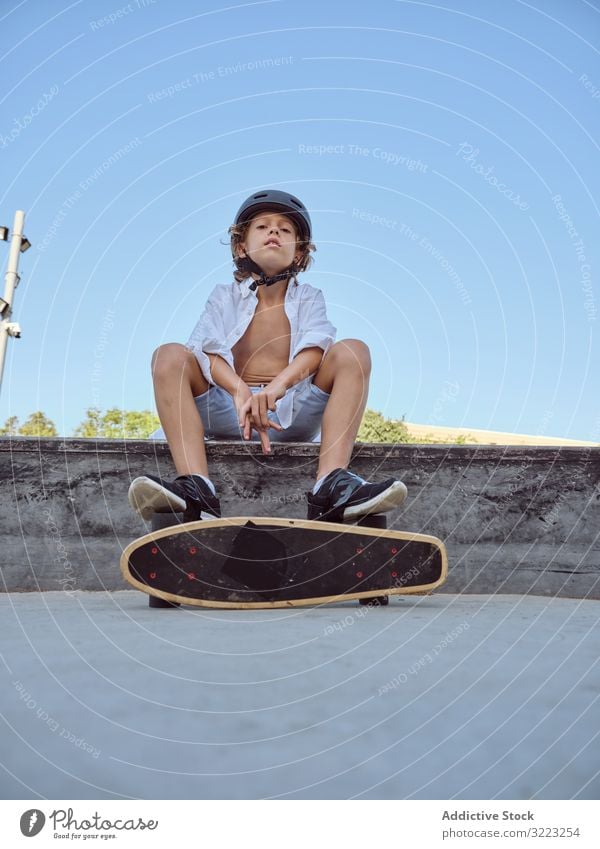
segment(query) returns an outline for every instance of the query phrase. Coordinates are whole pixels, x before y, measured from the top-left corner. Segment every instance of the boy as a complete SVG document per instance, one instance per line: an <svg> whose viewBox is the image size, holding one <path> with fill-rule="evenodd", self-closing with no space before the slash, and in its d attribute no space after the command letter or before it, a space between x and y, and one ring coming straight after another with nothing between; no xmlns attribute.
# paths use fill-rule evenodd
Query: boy
<svg viewBox="0 0 600 849"><path fill-rule="evenodd" d="M403 483L392 478L380 483L368 483L347 469L367 400L370 365L369 349L361 340L347 339L335 343L335 328L328 322L322 291L307 284L298 285L297 274L309 267L313 250L310 214L299 199L281 190L264 190L249 197L240 207L230 231L235 283L216 286L186 346L174 343L161 345L153 354L152 369L157 409L178 475L172 483L150 475L135 478L129 489L129 504L146 519L157 509L184 510L184 521L220 517L220 503L209 475L204 444L205 435L217 439L260 439L263 453L269 454L271 441L318 441L321 432L317 483L307 495L309 519L340 521L389 510L403 502L407 491Z"/></svg>

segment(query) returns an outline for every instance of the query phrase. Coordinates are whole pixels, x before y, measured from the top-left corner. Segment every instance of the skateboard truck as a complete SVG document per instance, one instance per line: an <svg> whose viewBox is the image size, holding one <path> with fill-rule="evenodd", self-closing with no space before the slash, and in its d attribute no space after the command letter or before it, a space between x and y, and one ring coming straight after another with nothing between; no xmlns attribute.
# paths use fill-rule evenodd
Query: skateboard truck
<svg viewBox="0 0 600 849"><path fill-rule="evenodd" d="M369 514L360 518L356 523L358 526L382 529L387 529L387 516L384 514ZM359 599L359 604L363 606L385 606L389 604L389 596L384 595L371 598Z"/></svg>
<svg viewBox="0 0 600 849"><path fill-rule="evenodd" d="M179 524L183 524L183 512L177 512L170 510L163 512L155 512L152 517L151 522L151 530L156 531ZM150 608L178 608L182 605L180 603L172 602L150 595L148 600Z"/></svg>

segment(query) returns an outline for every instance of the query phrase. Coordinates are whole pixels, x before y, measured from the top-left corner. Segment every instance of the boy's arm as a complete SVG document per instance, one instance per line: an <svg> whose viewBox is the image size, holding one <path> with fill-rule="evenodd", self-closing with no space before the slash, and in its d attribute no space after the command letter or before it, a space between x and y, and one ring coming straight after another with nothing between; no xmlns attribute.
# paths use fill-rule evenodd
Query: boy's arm
<svg viewBox="0 0 600 849"><path fill-rule="evenodd" d="M220 355L204 352L209 359L211 372L213 378L216 384L220 386L235 398L239 394L247 390L247 395L251 394L248 387L235 371Z"/></svg>
<svg viewBox="0 0 600 849"><path fill-rule="evenodd" d="M324 349L314 346L305 348L297 354L289 365L281 372L265 387L265 391L272 387L277 387L283 389L283 395L289 389L318 370L324 354Z"/></svg>
<svg viewBox="0 0 600 849"><path fill-rule="evenodd" d="M299 289L307 291L302 294L298 315L298 328L292 341L292 361L305 350L317 347L321 350L323 356L335 341L336 329L328 319L324 297L322 291L303 284Z"/></svg>
<svg viewBox="0 0 600 849"><path fill-rule="evenodd" d="M277 399L283 396L287 390L317 371L325 354L333 343L336 333L336 329L327 318L325 300L323 294L320 290L304 286L301 288L307 291L308 295L302 302L299 312L299 331L295 336L292 349L292 359L288 366L277 375L265 389L265 393L270 389L283 390L281 394L277 394Z"/></svg>

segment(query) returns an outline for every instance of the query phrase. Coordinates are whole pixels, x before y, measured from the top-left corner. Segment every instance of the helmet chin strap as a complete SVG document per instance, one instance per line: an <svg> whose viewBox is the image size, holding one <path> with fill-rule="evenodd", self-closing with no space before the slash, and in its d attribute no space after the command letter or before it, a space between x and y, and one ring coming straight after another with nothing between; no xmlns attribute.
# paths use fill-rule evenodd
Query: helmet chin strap
<svg viewBox="0 0 600 849"><path fill-rule="evenodd" d="M261 272L261 276L259 280L255 280L249 285L250 291L255 291L258 287L262 285L269 286L275 283L285 279L290 276L290 271L288 270L275 275L270 277L265 276L264 272Z"/></svg>
<svg viewBox="0 0 600 849"><path fill-rule="evenodd" d="M240 270L252 272L259 275L259 280L253 280L249 287L251 291L255 291L261 285L269 286L287 278L296 270L294 261L286 270L278 274L269 277L265 273L250 257L245 256L237 260L237 266Z"/></svg>

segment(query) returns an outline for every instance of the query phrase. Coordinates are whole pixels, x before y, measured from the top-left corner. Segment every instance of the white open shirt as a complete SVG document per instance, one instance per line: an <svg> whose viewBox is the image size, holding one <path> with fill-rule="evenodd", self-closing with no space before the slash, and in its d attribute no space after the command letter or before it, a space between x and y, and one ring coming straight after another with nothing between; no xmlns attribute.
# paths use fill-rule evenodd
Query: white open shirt
<svg viewBox="0 0 600 849"><path fill-rule="evenodd" d="M209 296L205 308L186 345L195 355L205 378L210 384L215 385L207 353L219 355L234 369L232 348L245 332L253 318L258 302L256 292L250 289L251 279L239 283L222 284L215 287ZM305 283L299 284L292 282L287 287L284 303L285 312L290 324L290 362L305 348L320 347L325 353L335 340L336 329L327 318L324 296L320 290ZM282 428L291 425L294 394L303 389L312 378L308 377L289 389L286 394L277 404L277 412Z"/></svg>

